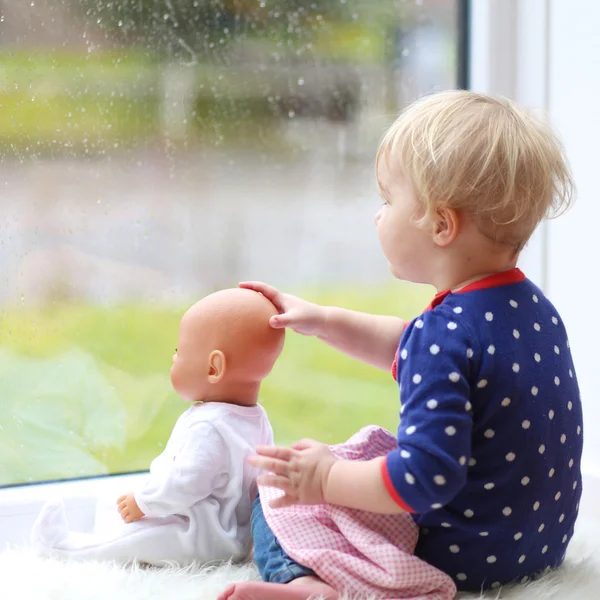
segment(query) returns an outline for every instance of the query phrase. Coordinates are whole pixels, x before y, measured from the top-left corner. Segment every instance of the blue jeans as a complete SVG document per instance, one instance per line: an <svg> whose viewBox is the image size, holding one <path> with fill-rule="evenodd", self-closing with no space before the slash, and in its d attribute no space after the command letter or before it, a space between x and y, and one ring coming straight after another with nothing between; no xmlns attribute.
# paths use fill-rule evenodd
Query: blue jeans
<svg viewBox="0 0 600 600"><path fill-rule="evenodd" d="M313 571L300 565L287 555L281 546L267 523L262 510L258 494L252 505L251 526L254 543L254 559L264 582L285 584L302 576L315 575Z"/></svg>

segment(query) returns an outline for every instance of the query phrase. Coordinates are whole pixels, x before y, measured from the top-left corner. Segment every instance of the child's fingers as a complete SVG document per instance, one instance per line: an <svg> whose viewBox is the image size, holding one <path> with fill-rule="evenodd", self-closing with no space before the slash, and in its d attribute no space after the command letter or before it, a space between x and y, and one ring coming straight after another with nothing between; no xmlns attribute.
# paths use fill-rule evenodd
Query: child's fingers
<svg viewBox="0 0 600 600"><path fill-rule="evenodd" d="M286 495L293 495L293 487L287 477L277 475L269 474L258 476L257 481L258 485L280 489L286 493Z"/></svg>
<svg viewBox="0 0 600 600"><path fill-rule="evenodd" d="M292 449L297 450L305 450L315 446L316 445L320 445L320 443L314 440L306 438L292 444Z"/></svg>
<svg viewBox="0 0 600 600"><path fill-rule="evenodd" d="M289 461L293 457L295 453L293 449L285 447L273 446L258 446L256 449L256 453L261 456L266 457L276 458L280 460Z"/></svg>
<svg viewBox="0 0 600 600"><path fill-rule="evenodd" d="M255 456L251 456L248 460L249 464L253 467L279 475L288 475L289 469L289 462L267 457Z"/></svg>
<svg viewBox="0 0 600 600"><path fill-rule="evenodd" d="M243 282L239 283L239 287L243 289L249 289L258 292L262 294L272 302L276 307L280 308L280 300L281 292L275 288L263 282L252 281L250 282Z"/></svg>

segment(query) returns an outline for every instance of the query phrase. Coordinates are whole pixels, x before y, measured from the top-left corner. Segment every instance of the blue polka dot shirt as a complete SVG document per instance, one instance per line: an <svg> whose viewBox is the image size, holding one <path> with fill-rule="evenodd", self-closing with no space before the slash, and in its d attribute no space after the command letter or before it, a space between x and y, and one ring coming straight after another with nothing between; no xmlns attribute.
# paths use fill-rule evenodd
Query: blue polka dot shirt
<svg viewBox="0 0 600 600"><path fill-rule="evenodd" d="M412 514L421 531L415 554L453 577L459 590L494 588L514 580L522 581L562 563L576 520L581 492L582 415L579 390L566 331L556 310L540 290L516 269L478 281L457 293L438 294L430 309L407 326L399 344L396 372L402 403L397 449L388 455L383 467L384 483L395 500Z"/></svg>

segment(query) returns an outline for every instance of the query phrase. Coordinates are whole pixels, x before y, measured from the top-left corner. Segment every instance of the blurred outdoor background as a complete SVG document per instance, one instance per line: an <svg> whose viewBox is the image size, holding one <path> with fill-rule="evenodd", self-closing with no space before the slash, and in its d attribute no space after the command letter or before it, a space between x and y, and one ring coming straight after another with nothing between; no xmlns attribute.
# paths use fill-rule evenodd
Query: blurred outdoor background
<svg viewBox="0 0 600 600"><path fill-rule="evenodd" d="M246 279L261 279L310 300L412 318L427 304L433 290L392 281L376 240L373 217L380 204L374 178L374 158L380 136L405 104L422 93L459 85L459 0L0 0L0 485L143 470L163 448L177 416L188 406L170 389L169 371L181 312L203 295ZM376 423L395 431L398 420L398 392L392 377L339 355L316 340L288 334L284 354L261 390L279 444L310 436L328 443L340 442L364 425Z"/></svg>

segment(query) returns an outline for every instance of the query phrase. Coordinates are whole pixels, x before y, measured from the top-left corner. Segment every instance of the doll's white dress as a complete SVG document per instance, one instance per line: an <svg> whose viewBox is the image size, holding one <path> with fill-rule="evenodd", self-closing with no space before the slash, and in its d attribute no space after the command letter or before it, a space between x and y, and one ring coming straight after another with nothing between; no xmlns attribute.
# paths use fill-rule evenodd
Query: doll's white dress
<svg viewBox="0 0 600 600"><path fill-rule="evenodd" d="M185 565L196 562L245 559L251 549L250 515L252 502L256 494L257 470L249 465L247 459L259 445L273 444L272 430L265 411L260 405L248 407L212 402L192 406L180 416L164 450L151 464L148 478L134 493L138 506L146 515L136 522L125 524L117 511L116 500L118 496L132 491L127 489L98 501L93 531L89 533L70 531L66 520L62 500L49 500L42 510L32 530L32 542L41 554L77 559L129 562L134 560L155 565L174 563Z"/></svg>

